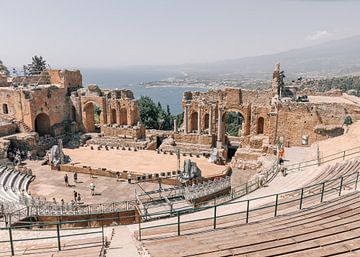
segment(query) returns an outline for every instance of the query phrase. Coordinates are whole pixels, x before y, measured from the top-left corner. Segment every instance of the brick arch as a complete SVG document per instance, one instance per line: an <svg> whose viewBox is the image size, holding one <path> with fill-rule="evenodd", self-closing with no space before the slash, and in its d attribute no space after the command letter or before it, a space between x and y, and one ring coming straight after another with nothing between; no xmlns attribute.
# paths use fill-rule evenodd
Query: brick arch
<svg viewBox="0 0 360 257"><path fill-rule="evenodd" d="M203 123L204 129L208 129L209 127L209 113L205 113L204 118L204 122Z"/></svg>
<svg viewBox="0 0 360 257"><path fill-rule="evenodd" d="M110 124L116 124L117 122L117 114L116 109L112 108L110 111Z"/></svg>
<svg viewBox="0 0 360 257"><path fill-rule="evenodd" d="M45 113L39 113L36 117L34 122L35 124L35 131L41 136L48 134L51 134L50 119L49 115Z"/></svg>
<svg viewBox="0 0 360 257"><path fill-rule="evenodd" d="M199 117L198 112L195 111L191 113L190 118L190 131L197 131L199 129L198 126L198 121Z"/></svg>
<svg viewBox="0 0 360 257"><path fill-rule="evenodd" d="M265 121L263 117L259 117L257 123L257 134L264 134L264 125Z"/></svg>
<svg viewBox="0 0 360 257"><path fill-rule="evenodd" d="M100 109L100 118L99 122L101 123L101 116L103 111L100 105L99 107L95 101L88 101L83 105L82 114L83 126L85 131L88 132L95 132L95 117L94 108L97 107Z"/></svg>
<svg viewBox="0 0 360 257"><path fill-rule="evenodd" d="M250 126L251 128L250 121L250 117L248 117L247 112L247 110L242 108L228 108L224 110L224 111L222 119L224 126L224 130L225 128L225 124L226 120L225 118L227 113L234 112L238 113L241 115L242 119L242 132L244 136L249 135L250 133Z"/></svg>
<svg viewBox="0 0 360 257"><path fill-rule="evenodd" d="M128 125L127 113L127 109L123 107L122 107L119 112L119 117L120 125Z"/></svg>

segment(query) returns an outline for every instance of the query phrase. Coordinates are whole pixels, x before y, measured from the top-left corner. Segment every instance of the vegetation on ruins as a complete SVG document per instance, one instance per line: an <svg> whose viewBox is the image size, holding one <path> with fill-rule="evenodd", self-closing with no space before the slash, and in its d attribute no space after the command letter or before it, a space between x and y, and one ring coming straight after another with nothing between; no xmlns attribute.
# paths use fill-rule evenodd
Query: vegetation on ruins
<svg viewBox="0 0 360 257"><path fill-rule="evenodd" d="M360 76L340 76L342 77L338 77L319 79L311 79L303 80L301 86L301 88L310 88L316 91L323 92L333 89L339 89L343 92L347 92L351 90L355 95L360 96Z"/></svg>
<svg viewBox="0 0 360 257"><path fill-rule="evenodd" d="M236 112L230 112L226 113L226 133L231 136L241 136L241 131L242 127L243 119L240 113Z"/></svg>
<svg viewBox="0 0 360 257"><path fill-rule="evenodd" d="M45 59L41 56L34 55L36 56L32 57L32 63L27 65L24 65L23 67L25 75L35 75L39 74L43 71L47 69L47 64Z"/></svg>
<svg viewBox="0 0 360 257"><path fill-rule="evenodd" d="M166 111L161 105L159 101L157 105L149 96L141 96L138 102L138 107L141 121L147 129L152 129L169 130L173 129L173 123L175 118L179 119L181 115L175 116L171 114L169 105L167 104Z"/></svg>
<svg viewBox="0 0 360 257"><path fill-rule="evenodd" d="M9 70L7 68L0 59L0 73L5 74L7 77L10 73Z"/></svg>

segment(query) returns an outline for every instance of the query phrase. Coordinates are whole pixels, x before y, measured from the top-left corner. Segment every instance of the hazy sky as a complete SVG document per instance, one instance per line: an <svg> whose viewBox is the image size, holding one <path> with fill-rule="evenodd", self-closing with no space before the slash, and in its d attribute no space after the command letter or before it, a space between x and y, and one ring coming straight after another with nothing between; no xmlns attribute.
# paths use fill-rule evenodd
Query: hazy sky
<svg viewBox="0 0 360 257"><path fill-rule="evenodd" d="M64 0L60 1L40 0L0 0L0 59L10 67L29 63L33 54L42 55L54 67L60 68L67 67L118 67L128 65L175 64L207 62L256 55L268 54L360 34L360 1L342 0L193 0L113 0Z"/></svg>

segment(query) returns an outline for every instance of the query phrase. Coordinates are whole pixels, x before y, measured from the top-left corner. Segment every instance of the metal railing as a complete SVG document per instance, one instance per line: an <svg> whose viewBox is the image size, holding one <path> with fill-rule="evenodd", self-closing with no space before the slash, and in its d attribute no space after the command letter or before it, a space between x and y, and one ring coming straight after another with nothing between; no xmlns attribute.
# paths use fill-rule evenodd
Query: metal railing
<svg viewBox="0 0 360 257"><path fill-rule="evenodd" d="M287 172L296 171L301 171L301 168L302 169L315 166L319 166L326 163L337 160L344 160L354 158L360 156L360 147L356 147L354 148L348 149L344 151L342 151L329 155L321 157L322 156L318 156L317 159L307 160L309 161L300 162L288 165L285 166Z"/></svg>
<svg viewBox="0 0 360 257"><path fill-rule="evenodd" d="M198 232L201 229L216 229L219 224L224 224L236 221L237 224L246 224L250 222L258 221L295 211L303 208L305 204L309 207L322 203L325 199L334 198L341 196L344 190L354 189L356 191L358 186L359 172L356 172L316 184L293 190L275 194L244 200L237 200L230 202L226 202L197 209L198 211L205 210L211 210L203 215L209 214L207 217L190 219L183 221L181 217L189 211L185 210L179 211L176 214L177 218L176 221L168 221L164 224L144 226L139 219L138 239L141 240L145 231L153 230L157 231L166 228L164 234L181 235L185 225L190 223L189 230L196 228ZM226 206L232 206L231 211L225 211ZM224 214L219 214L220 210L224 210ZM193 225L197 223L199 225Z"/></svg>
<svg viewBox="0 0 360 257"><path fill-rule="evenodd" d="M55 239L57 243L56 251L63 251L61 241L65 238L83 237L87 235L101 234L101 241L94 243L101 243L101 249L99 250L99 254L102 253L107 244L107 239L104 233L104 222L108 222L117 219L116 217L112 218L88 219L58 222L42 222L37 223L35 222L29 223L24 222L22 225L10 226L4 228L0 228L0 231L8 231L8 240L0 240L0 245L9 244L9 251L11 254L11 256L15 255L15 249L14 244L21 242L47 240ZM60 233L73 230L75 229L63 228L61 226L71 225L75 223L83 223L87 223L92 222L96 222L100 223L99 227L91 231L85 232L81 232L82 228L74 228L79 232L73 233ZM49 229L45 230L47 234L51 233L53 231L54 235L48 235L24 238L24 235L22 235L18 238L14 235L14 231L28 231L28 229L32 229L37 227L37 234L41 233L41 229L45 226L51 226L55 229ZM88 242L83 246L81 248L91 247ZM122 218L127 218L129 217L134 218L134 214L129 216L125 216Z"/></svg>

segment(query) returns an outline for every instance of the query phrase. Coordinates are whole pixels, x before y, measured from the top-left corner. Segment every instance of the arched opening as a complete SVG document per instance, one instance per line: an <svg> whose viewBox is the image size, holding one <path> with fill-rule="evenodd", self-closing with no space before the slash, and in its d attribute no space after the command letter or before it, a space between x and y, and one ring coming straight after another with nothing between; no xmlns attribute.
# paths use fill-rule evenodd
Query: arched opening
<svg viewBox="0 0 360 257"><path fill-rule="evenodd" d="M71 109L71 121L76 121L76 110L74 106L72 106Z"/></svg>
<svg viewBox="0 0 360 257"><path fill-rule="evenodd" d="M264 132L264 119L263 117L259 117L258 119L257 128L257 134L263 134Z"/></svg>
<svg viewBox="0 0 360 257"><path fill-rule="evenodd" d="M83 110L84 114L83 120L83 124L86 132L96 132L97 129L96 128L95 124L100 124L100 119L101 109L97 106L95 105L91 102L90 102L85 105Z"/></svg>
<svg viewBox="0 0 360 257"><path fill-rule="evenodd" d="M231 112L227 112L226 111L224 120L225 126L225 131L227 135L232 136L239 137L243 135L243 128L244 118L240 112L237 112L233 111Z"/></svg>
<svg viewBox="0 0 360 257"><path fill-rule="evenodd" d="M120 125L127 125L127 109L125 108L121 108L120 111Z"/></svg>
<svg viewBox="0 0 360 257"><path fill-rule="evenodd" d="M204 117L204 128L207 129L209 128L209 115L207 112Z"/></svg>
<svg viewBox="0 0 360 257"><path fill-rule="evenodd" d="M2 106L3 114L8 114L9 113L8 109L8 105L7 104L3 104Z"/></svg>
<svg viewBox="0 0 360 257"><path fill-rule="evenodd" d="M39 136L44 136L42 135L50 134L50 119L48 115L44 113L39 113L35 119L35 131L38 132Z"/></svg>
<svg viewBox="0 0 360 257"><path fill-rule="evenodd" d="M116 124L116 110L115 109L111 109L110 116L110 123L112 124Z"/></svg>
<svg viewBox="0 0 360 257"><path fill-rule="evenodd" d="M193 132L198 130L198 114L197 112L193 112L190 117L190 131Z"/></svg>

